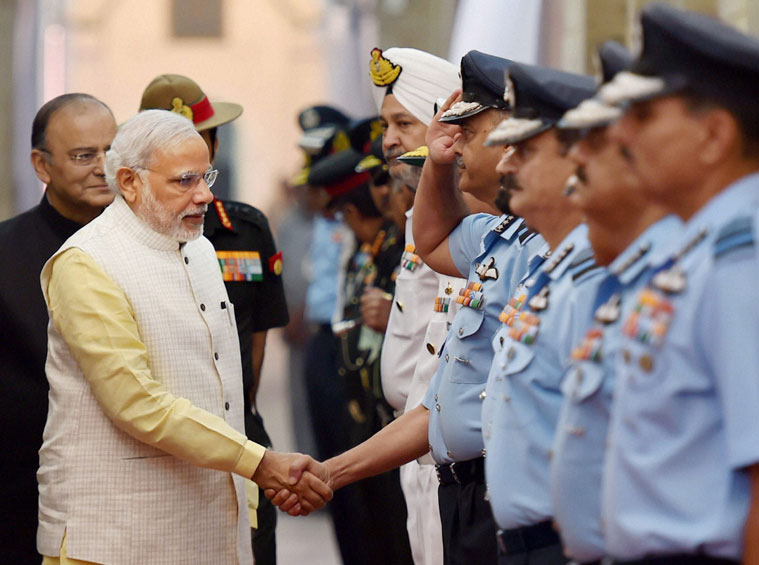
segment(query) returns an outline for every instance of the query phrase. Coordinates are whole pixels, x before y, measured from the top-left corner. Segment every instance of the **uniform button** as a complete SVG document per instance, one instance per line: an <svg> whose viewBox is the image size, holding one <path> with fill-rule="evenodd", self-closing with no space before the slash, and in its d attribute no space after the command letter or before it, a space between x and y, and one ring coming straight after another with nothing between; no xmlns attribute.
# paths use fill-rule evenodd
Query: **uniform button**
<svg viewBox="0 0 759 565"><path fill-rule="evenodd" d="M437 395L436 393L434 398L437 403L438 400L438 393Z"/></svg>
<svg viewBox="0 0 759 565"><path fill-rule="evenodd" d="M426 348L430 354L434 355L436 351L434 346L432 343L428 342L426 345Z"/></svg>
<svg viewBox="0 0 759 565"><path fill-rule="evenodd" d="M639 363L640 367L646 372L651 372L653 368L654 363L652 357L648 355L644 355L640 358Z"/></svg>
<svg viewBox="0 0 759 565"><path fill-rule="evenodd" d="M214 356L215 360L218 360L219 359L219 355L218 352L214 352Z"/></svg>
<svg viewBox="0 0 759 565"><path fill-rule="evenodd" d="M189 259L188 257L184 257L184 262L187 264L189 264Z"/></svg>
<svg viewBox="0 0 759 565"><path fill-rule="evenodd" d="M486 392L484 389L479 395L479 399L482 400L484 400L486 397Z"/></svg>
<svg viewBox="0 0 759 565"><path fill-rule="evenodd" d="M481 451L481 455L484 457L486 457L486 450L484 447Z"/></svg>
<svg viewBox="0 0 759 565"><path fill-rule="evenodd" d="M359 298L354 296L351 300L351 304L355 304L354 305L359 303Z"/></svg>
<svg viewBox="0 0 759 565"><path fill-rule="evenodd" d="M509 395L504 394L503 397L504 401L506 402L510 402L511 399Z"/></svg>
<svg viewBox="0 0 759 565"><path fill-rule="evenodd" d="M355 364L360 367L364 364L364 359L360 357L355 361Z"/></svg>
<svg viewBox="0 0 759 565"><path fill-rule="evenodd" d="M507 352L507 359L510 360L515 356L515 350L513 346L509 348L509 349Z"/></svg>
<svg viewBox="0 0 759 565"><path fill-rule="evenodd" d="M345 376L346 372L345 368L341 367L339 369L338 367L338 372L339 376Z"/></svg>
<svg viewBox="0 0 759 565"><path fill-rule="evenodd" d="M445 361L448 362L449 360L449 356L447 353L445 356Z"/></svg>
<svg viewBox="0 0 759 565"><path fill-rule="evenodd" d="M206 305L201 303L200 306L201 311L205 311L206 307L204 306Z"/></svg>
<svg viewBox="0 0 759 565"><path fill-rule="evenodd" d="M431 453L433 450L433 448L431 444L428 444L428 449Z"/></svg>
<svg viewBox="0 0 759 565"><path fill-rule="evenodd" d="M464 329L463 328L459 328L458 334L461 336L463 335L464 331Z"/></svg>
<svg viewBox="0 0 759 565"><path fill-rule="evenodd" d="M440 412L441 408L439 403L438 405L437 402L435 406L436 411Z"/></svg>
<svg viewBox="0 0 759 565"><path fill-rule="evenodd" d="M452 453L449 449L447 452L446 451L448 457L452 457L453 454Z"/></svg>
<svg viewBox="0 0 759 565"><path fill-rule="evenodd" d="M225 402L225 410L229 411L228 410L230 409L230 405L229 402Z"/></svg>

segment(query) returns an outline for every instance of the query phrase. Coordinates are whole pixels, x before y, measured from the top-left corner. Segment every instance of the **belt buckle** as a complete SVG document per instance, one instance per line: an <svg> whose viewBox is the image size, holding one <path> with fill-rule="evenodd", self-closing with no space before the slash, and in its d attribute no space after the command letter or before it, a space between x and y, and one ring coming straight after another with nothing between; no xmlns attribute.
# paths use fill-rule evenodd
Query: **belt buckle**
<svg viewBox="0 0 759 565"><path fill-rule="evenodd" d="M456 462L452 462L449 466L452 475L456 484L460 485L462 484L455 470L455 468Z"/></svg>

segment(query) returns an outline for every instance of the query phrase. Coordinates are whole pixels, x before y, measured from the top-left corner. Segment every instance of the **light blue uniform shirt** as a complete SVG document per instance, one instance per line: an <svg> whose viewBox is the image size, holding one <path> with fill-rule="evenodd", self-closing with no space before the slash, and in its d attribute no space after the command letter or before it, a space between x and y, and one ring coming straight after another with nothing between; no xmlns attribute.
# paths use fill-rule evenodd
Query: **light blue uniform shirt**
<svg viewBox="0 0 759 565"><path fill-rule="evenodd" d="M646 273L661 247L678 239L682 224L678 217L669 216L652 225L610 264L607 273L600 282L593 306L591 318L587 320L588 331L574 349L570 357L570 366L562 381L561 388L564 398L558 422L551 464L551 492L555 519L559 526L564 549L568 556L580 562L587 562L601 559L606 553L600 522L601 480L606 437L614 384L614 356L619 350L620 335L619 328L632 293L646 280ZM587 312L587 307L583 304L580 312Z"/></svg>
<svg viewBox="0 0 759 565"><path fill-rule="evenodd" d="M522 220L506 216L496 217L485 214L477 214L464 219L449 237L449 247L452 258L461 273L468 273L468 285L482 285L479 295L473 295L469 306L463 305L455 315L447 338L441 350L441 361L422 403L430 410L429 435L432 456L438 464L469 460L482 456L482 440L479 393L483 390L492 355L490 340L498 325L498 315L532 256L546 244L541 237L528 231Z"/></svg>
<svg viewBox="0 0 759 565"><path fill-rule="evenodd" d="M759 461L759 303L756 290L759 273L756 243L759 175L749 175L718 194L685 225L680 251L665 264L633 299L633 310L624 320L602 490L602 509L608 553L616 558L631 559L647 555L702 552L710 556L739 559L743 549L743 530L751 497L748 475L742 469Z"/></svg>
<svg viewBox="0 0 759 565"><path fill-rule="evenodd" d="M510 326L503 322L491 343L495 353L488 378L486 392L481 411L486 452L485 465L486 480L494 517L500 528L509 529L536 524L553 517L549 485L549 466L554 435L562 400L560 385L572 345L581 335L590 313L581 315L575 304L585 304L588 313L597 289L597 282L605 271L594 264L585 225L578 225L562 242L525 285L526 294L514 297L515 301L504 311L515 315L516 319Z"/></svg>
<svg viewBox="0 0 759 565"><path fill-rule="evenodd" d="M317 214L314 220L313 236L311 253L312 277L306 293L306 302L305 317L309 322L324 323L330 323L336 307L340 255L342 247L342 239L339 237L342 223L336 220L331 220Z"/></svg>

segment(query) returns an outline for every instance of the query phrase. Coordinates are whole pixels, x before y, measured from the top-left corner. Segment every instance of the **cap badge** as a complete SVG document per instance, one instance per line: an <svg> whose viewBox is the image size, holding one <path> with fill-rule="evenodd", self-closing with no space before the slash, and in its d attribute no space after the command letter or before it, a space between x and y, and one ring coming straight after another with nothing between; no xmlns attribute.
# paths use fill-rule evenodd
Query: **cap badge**
<svg viewBox="0 0 759 565"><path fill-rule="evenodd" d="M513 83L508 70L505 71L504 82L505 86L503 96L504 101L508 104L510 109L513 110L516 106L515 91Z"/></svg>
<svg viewBox="0 0 759 565"><path fill-rule="evenodd" d="M305 130L314 128L320 125L320 117L318 112L313 108L309 108L302 113L301 120L302 125Z"/></svg>
<svg viewBox="0 0 759 565"><path fill-rule="evenodd" d="M172 106L171 111L179 114L183 116L192 121L193 119L193 112L189 105L185 105L183 99L179 97L174 97L171 102Z"/></svg>
<svg viewBox="0 0 759 565"><path fill-rule="evenodd" d="M370 75L373 82L376 86L388 86L394 83L397 79L402 70L402 66L394 64L382 55L382 50L378 48L374 48L371 52L370 71Z"/></svg>

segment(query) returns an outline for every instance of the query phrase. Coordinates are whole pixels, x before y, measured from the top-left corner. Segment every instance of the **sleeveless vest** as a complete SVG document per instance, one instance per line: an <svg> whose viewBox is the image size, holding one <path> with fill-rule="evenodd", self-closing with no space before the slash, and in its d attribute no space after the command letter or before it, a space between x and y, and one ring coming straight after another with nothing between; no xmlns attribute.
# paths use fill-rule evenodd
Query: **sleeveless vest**
<svg viewBox="0 0 759 565"><path fill-rule="evenodd" d="M44 555L57 556L65 532L68 557L108 564L252 563L249 523L243 478L225 472L198 467L138 440L117 428L102 410L65 341L52 322L48 326L48 353L46 372L50 385L48 417L43 437L38 476L40 495L38 550ZM135 215L120 196L101 215L66 241L53 258L71 247L85 251L124 292L132 308L141 338L147 349L151 374L174 396L188 399L193 404L224 419L233 427L244 434L241 365L233 308L226 294L212 245L203 237L182 245L152 230ZM46 301L52 258L42 270L41 281Z"/></svg>

